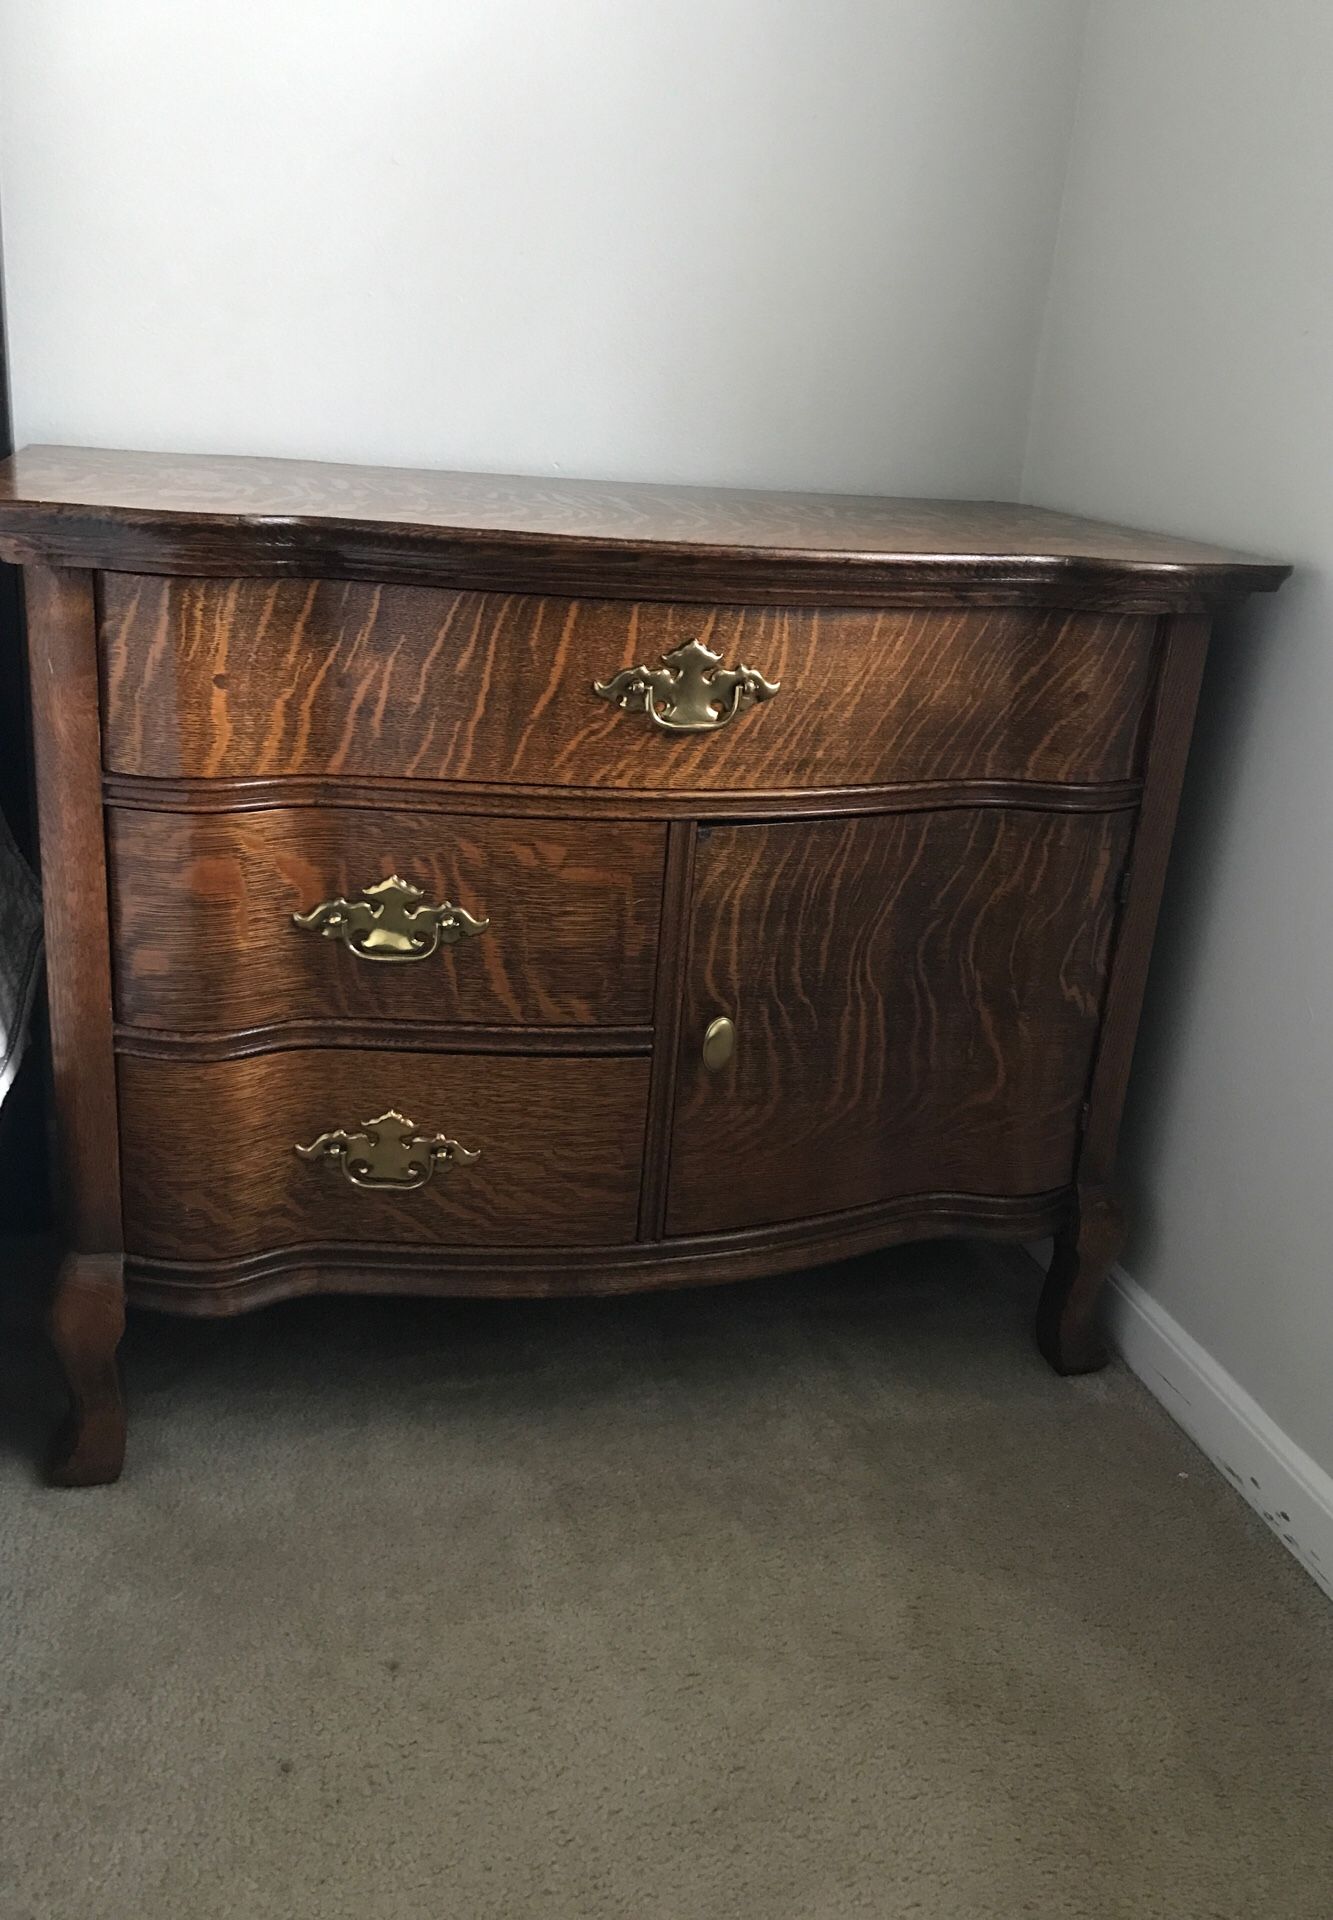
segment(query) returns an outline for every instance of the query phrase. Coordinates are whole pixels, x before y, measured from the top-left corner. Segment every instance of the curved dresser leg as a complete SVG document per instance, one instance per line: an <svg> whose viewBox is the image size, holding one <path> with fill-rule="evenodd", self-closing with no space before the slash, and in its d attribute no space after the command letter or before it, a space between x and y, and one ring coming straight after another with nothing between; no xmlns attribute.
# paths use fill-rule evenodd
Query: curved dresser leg
<svg viewBox="0 0 1333 1920"><path fill-rule="evenodd" d="M68 1486L102 1485L118 1478L123 1464L126 1434L124 1409L115 1355L125 1321L122 1261L119 1255L68 1254L60 1270L48 1318L49 1333L67 1379L71 1410L57 1438L49 1473L53 1484Z"/></svg>
<svg viewBox="0 0 1333 1920"><path fill-rule="evenodd" d="M1074 1217L1057 1241L1038 1307L1036 1326L1037 1346L1050 1365L1061 1375L1094 1372L1105 1365L1108 1356L1097 1325L1097 1308L1101 1289L1127 1237L1123 1210L1106 1189L1080 1190Z"/></svg>

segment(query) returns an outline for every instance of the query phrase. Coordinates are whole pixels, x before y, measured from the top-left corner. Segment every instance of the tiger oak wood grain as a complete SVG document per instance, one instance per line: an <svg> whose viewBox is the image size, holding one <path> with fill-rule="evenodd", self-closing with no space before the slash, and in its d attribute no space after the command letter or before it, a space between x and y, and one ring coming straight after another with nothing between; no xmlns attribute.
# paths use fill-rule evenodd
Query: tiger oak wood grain
<svg viewBox="0 0 1333 1920"><path fill-rule="evenodd" d="M1141 616L962 610L947 612L752 610L492 596L322 582L162 580L108 574L102 584L106 765L111 772L155 777L396 776L529 785L744 791L947 779L1112 782L1135 777L1143 711L1156 657L1156 622ZM694 638L782 683L778 695L716 733L672 736L594 696L591 684Z"/></svg>
<svg viewBox="0 0 1333 1920"><path fill-rule="evenodd" d="M895 499L331 465L286 460L37 446L0 463L0 558L159 573L312 575L521 591L783 604L986 604L1134 606L1152 611L1217 602L1279 585L1288 568L1233 551L1007 503Z"/></svg>
<svg viewBox="0 0 1333 1920"><path fill-rule="evenodd" d="M1022 811L960 810L880 819L703 829L695 852L694 943L688 960L667 1214L668 1233L702 1233L827 1213L932 1189L1014 1196L1045 1191L1070 1181L1106 980L1118 881L1129 842L1132 815L1054 816ZM736 1052L721 1072L706 1071L698 1051L705 1028L720 1014L736 1021Z"/></svg>
<svg viewBox="0 0 1333 1920"><path fill-rule="evenodd" d="M646 822L499 821L392 810L306 807L221 815L108 811L118 1018L131 1026L205 1032L305 1021L646 1025L651 1018L666 831ZM395 873L421 887L432 904L447 900L490 922L485 930L421 959L389 964L356 958L341 942L295 926L291 916L339 896L350 897Z"/></svg>
<svg viewBox="0 0 1333 1920"><path fill-rule="evenodd" d="M1212 606L1279 585L1282 565L1021 507L751 494L38 449L0 471L0 557L26 562L52 1009L68 1248L51 1321L72 1405L56 1475L81 1482L114 1477L125 1437L113 1356L126 1301L218 1316L312 1289L455 1293L590 1292L723 1281L942 1233L1056 1240L1036 1324L1040 1349L1061 1373L1100 1364L1096 1303L1125 1224L1114 1186L1116 1142ZM289 925L290 911L382 879L381 864L492 918L493 931L411 968L375 967ZM776 697L709 736L668 736L596 699L591 684L695 637L782 684ZM395 1107L483 1152L418 1191L366 1193L292 1148ZM698 1054L707 1021L724 1012L738 1021L735 1058L708 1076Z"/></svg>
<svg viewBox="0 0 1333 1920"><path fill-rule="evenodd" d="M119 1077L125 1159L124 1201L126 1244L138 1256L225 1258L319 1239L435 1247L594 1245L632 1241L635 1237L649 1069L645 1058L527 1058L310 1050L207 1063L120 1058ZM419 1190L388 1192L355 1189L331 1163L303 1163L293 1149L339 1127L351 1131L393 1108L426 1132L443 1131L482 1156L475 1164L446 1168Z"/></svg>

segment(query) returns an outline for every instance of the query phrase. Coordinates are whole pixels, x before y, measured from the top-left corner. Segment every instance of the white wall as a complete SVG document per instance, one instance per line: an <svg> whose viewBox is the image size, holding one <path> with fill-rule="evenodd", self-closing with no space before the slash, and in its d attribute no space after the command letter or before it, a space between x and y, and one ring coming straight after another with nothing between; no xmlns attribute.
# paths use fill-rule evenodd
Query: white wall
<svg viewBox="0 0 1333 1920"><path fill-rule="evenodd" d="M1085 0L225 0L0 0L0 174L17 437L158 448L211 449L627 477L1013 495L1019 476L1039 311L1054 230Z"/></svg>
<svg viewBox="0 0 1333 1920"><path fill-rule="evenodd" d="M1296 561L1298 577L1224 630L1210 666L1136 1072L1127 1152L1142 1217L1125 1259L1128 1270L1314 1460L1333 1471L1333 551L1333 8L1326 0L1095 0L1035 400L1025 491L1030 500L1243 544Z"/></svg>

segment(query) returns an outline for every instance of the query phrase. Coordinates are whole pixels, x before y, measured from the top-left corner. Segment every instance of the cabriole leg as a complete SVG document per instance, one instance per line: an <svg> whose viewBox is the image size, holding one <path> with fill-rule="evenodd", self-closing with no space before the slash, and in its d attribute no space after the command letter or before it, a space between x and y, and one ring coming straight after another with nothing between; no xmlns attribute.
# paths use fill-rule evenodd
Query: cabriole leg
<svg viewBox="0 0 1333 1920"><path fill-rule="evenodd" d="M57 1438L49 1472L52 1482L63 1486L89 1486L115 1481L122 1470L126 1436L125 1417L115 1353L124 1328L124 1293L121 1257L114 1255L69 1254L59 1271L49 1316L49 1333L64 1371L70 1394L70 1412Z"/></svg>
<svg viewBox="0 0 1333 1920"><path fill-rule="evenodd" d="M1079 1191L1075 1215L1058 1239L1040 1299L1036 1325L1037 1346L1050 1365L1062 1375L1095 1371L1106 1365L1107 1353L1096 1319L1099 1297L1110 1270L1123 1248L1127 1228L1121 1208L1105 1188Z"/></svg>

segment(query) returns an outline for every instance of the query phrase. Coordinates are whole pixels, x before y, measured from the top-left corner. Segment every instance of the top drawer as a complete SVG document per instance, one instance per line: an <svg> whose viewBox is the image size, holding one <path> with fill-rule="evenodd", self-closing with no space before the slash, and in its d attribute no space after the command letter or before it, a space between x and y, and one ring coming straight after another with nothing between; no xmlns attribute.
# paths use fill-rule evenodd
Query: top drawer
<svg viewBox="0 0 1333 1920"><path fill-rule="evenodd" d="M350 776L654 791L784 790L924 781L998 779L1092 784L1135 777L1157 623L1147 616L1008 609L814 611L567 600L325 581L201 580L108 574L101 581L106 767L116 773L169 777ZM724 668L751 667L779 690L711 731L671 731L631 692L628 711L593 690L625 667L659 668L662 656L696 639L716 651ZM670 722L670 692L658 683L656 714Z"/></svg>

